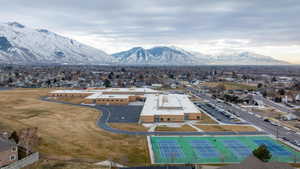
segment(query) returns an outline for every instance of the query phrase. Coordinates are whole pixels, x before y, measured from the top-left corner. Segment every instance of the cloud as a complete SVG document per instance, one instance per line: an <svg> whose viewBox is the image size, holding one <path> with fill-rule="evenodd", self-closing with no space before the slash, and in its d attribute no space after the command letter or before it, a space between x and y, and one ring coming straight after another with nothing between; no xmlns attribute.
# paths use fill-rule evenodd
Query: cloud
<svg viewBox="0 0 300 169"><path fill-rule="evenodd" d="M114 52L121 49L126 49L137 45L142 46L146 46L168 44L179 45L195 49L212 46L240 48L244 47L253 48L260 48L266 46L282 46L285 50L287 46L296 45L300 45L300 24L299 20L300 0L274 0L270 1L254 0L249 1L235 0L185 0L108 0L89 0L85 1L79 0L53 0L49 1L33 0L2 0L2 4L6 4L0 6L0 20L5 22L10 21L17 21L31 27L40 28L45 28L66 35L93 46L109 52Z"/></svg>

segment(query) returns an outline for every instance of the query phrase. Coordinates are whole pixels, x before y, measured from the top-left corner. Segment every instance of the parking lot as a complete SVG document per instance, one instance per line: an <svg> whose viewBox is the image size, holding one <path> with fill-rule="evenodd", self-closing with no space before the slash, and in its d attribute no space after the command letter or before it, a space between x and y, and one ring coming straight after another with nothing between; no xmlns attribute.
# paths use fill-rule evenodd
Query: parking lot
<svg viewBox="0 0 300 169"><path fill-rule="evenodd" d="M283 140L299 148L300 148L300 142L299 144L300 137L300 133L298 133L294 131L288 130L285 128L281 126L276 125L276 123L271 124L270 122L264 120L262 116L257 116L256 113L250 112L245 110L241 108L237 105L229 105L225 103L219 103L214 99L207 95L193 89L194 88L188 88L197 96L203 98L207 100L211 103L217 105L215 104L220 104L226 111L230 111L231 113L236 115L247 122L252 124L267 132L272 135L282 139Z"/></svg>
<svg viewBox="0 0 300 169"><path fill-rule="evenodd" d="M96 108L101 110L105 110L109 112L110 113L109 118L107 122L110 123L137 123L139 120L140 114L142 110L143 106L129 105L97 105Z"/></svg>
<svg viewBox="0 0 300 169"><path fill-rule="evenodd" d="M224 111L222 111L218 109L214 106L210 104L206 103L207 104L203 103L196 103L196 105L207 113L214 117L217 120L223 123L232 124L240 124L244 122L236 121L237 119L235 117Z"/></svg>

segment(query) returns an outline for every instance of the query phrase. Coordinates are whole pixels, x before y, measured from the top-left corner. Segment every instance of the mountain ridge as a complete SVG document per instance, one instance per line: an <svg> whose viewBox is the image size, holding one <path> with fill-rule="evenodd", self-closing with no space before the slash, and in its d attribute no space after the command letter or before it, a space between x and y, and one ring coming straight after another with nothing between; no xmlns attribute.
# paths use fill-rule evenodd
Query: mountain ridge
<svg viewBox="0 0 300 169"><path fill-rule="evenodd" d="M125 51L113 54L112 55L117 61L120 64L134 64L155 65L194 65L201 64L194 55L183 49L179 50L171 47L162 46L158 46L149 49L145 49L141 47L135 47L127 51Z"/></svg>
<svg viewBox="0 0 300 169"><path fill-rule="evenodd" d="M6 23L0 23L0 64L19 64L23 65L40 64L80 65L155 65L288 65L288 62L278 60L271 57L258 54L246 51L235 51L233 50L213 55L210 55L198 52L190 51L174 46L157 46L147 49L140 47L136 47L110 55L106 54L104 51L89 46L72 39L65 37L45 29L33 29L16 22L10 22Z"/></svg>
<svg viewBox="0 0 300 169"><path fill-rule="evenodd" d="M258 54L246 51L235 51L231 53L220 53L215 55L211 55L205 54L199 52L189 51L173 46L169 47L165 46L156 46L158 47L153 47L149 49L145 49L141 47L135 47L128 50L112 54L115 60L116 58L120 64L141 64L148 65L150 64L167 65L171 64L176 65L288 65L289 63L284 61L278 60L271 57ZM159 63L154 62L156 61L151 60L153 56L159 58ZM142 57L147 59L140 60L141 54L141 50L143 54ZM159 53L153 54L153 51L156 51L159 50ZM172 58L172 55L176 55L175 59Z"/></svg>
<svg viewBox="0 0 300 169"><path fill-rule="evenodd" d="M110 56L104 52L98 49L88 46L76 41L47 30L45 29L34 29L28 28L20 23L14 22L10 22L8 23L0 24L0 63L15 64L72 64L76 65L85 64L108 64L112 62Z"/></svg>

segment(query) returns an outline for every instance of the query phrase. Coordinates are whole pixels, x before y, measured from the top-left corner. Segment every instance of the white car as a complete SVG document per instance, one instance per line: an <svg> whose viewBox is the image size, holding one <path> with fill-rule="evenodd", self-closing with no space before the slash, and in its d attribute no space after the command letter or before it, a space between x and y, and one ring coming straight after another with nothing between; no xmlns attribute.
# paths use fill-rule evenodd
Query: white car
<svg viewBox="0 0 300 169"><path fill-rule="evenodd" d="M257 118L261 118L261 116L257 114L255 115Z"/></svg>
<svg viewBox="0 0 300 169"><path fill-rule="evenodd" d="M270 123L275 126L279 126L279 124L271 121Z"/></svg>

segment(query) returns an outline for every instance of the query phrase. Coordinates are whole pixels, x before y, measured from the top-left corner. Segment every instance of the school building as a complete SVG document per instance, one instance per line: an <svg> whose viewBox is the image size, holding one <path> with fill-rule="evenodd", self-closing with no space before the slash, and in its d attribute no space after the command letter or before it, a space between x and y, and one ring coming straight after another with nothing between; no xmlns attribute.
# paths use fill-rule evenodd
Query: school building
<svg viewBox="0 0 300 169"><path fill-rule="evenodd" d="M200 120L201 118L201 114L202 114L199 110L190 100L187 95L177 94L153 94L151 95L146 95L146 100L140 116L140 122L142 123L165 122L182 122L188 120Z"/></svg>
<svg viewBox="0 0 300 169"><path fill-rule="evenodd" d="M144 101L145 99L145 95L148 94L158 94L162 93L162 92L147 88L106 88L104 89L97 89L93 90L89 89L85 90L57 90L49 93L48 97L77 97L84 98L84 99L83 103L88 104L95 104L110 105L110 104L114 105L118 105L127 104L131 102L140 101Z"/></svg>

